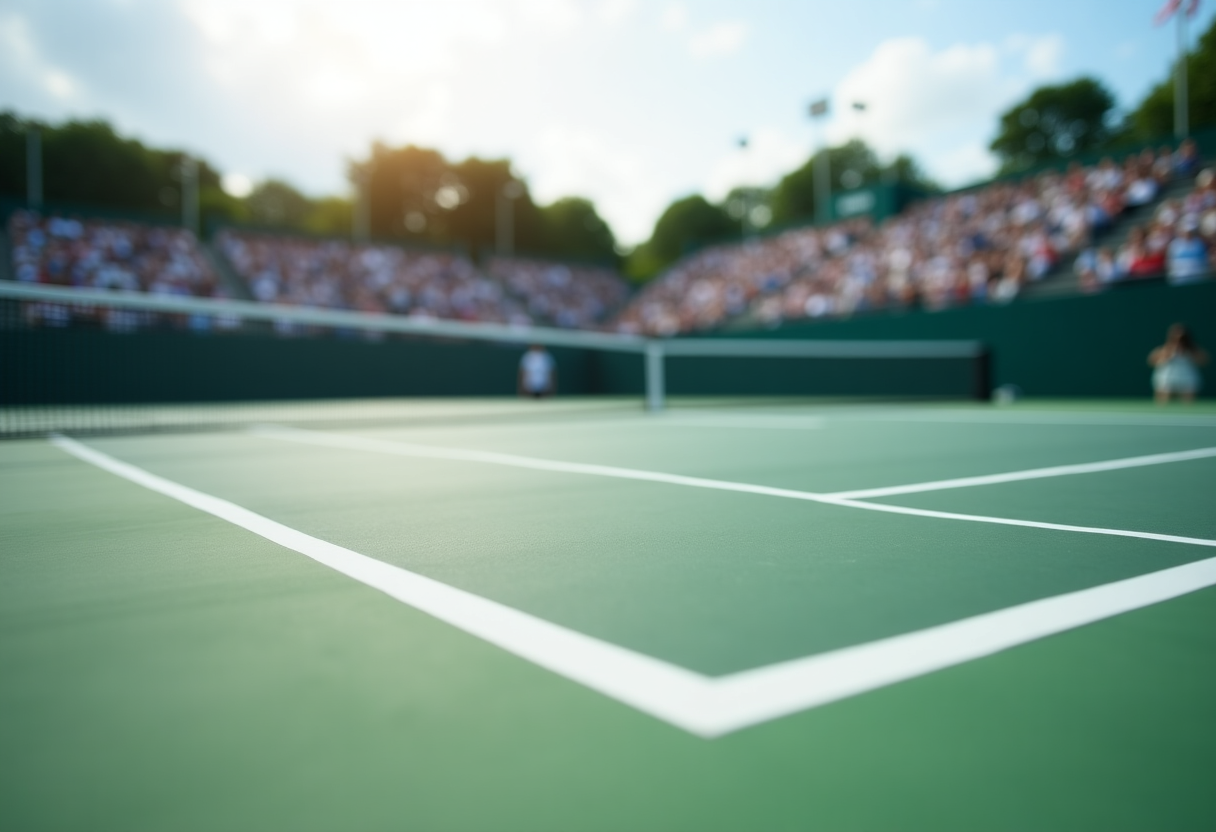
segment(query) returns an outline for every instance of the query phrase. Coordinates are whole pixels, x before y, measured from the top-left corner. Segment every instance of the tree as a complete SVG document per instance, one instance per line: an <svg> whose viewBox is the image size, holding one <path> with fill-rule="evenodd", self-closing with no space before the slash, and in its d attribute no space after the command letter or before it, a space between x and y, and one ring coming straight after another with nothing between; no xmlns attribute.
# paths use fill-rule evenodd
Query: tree
<svg viewBox="0 0 1216 832"><path fill-rule="evenodd" d="M619 258L616 252L616 242L610 227L599 215L591 201L577 197L566 197L540 209L545 229L545 250L552 256L617 264Z"/></svg>
<svg viewBox="0 0 1216 832"><path fill-rule="evenodd" d="M298 229L305 227L306 222L312 212L313 207L309 199L289 184L277 179L268 179L258 184L245 199L249 220L256 225Z"/></svg>
<svg viewBox="0 0 1216 832"><path fill-rule="evenodd" d="M673 202L657 220L650 239L631 254L627 262L627 275L638 281L649 279L693 249L738 236L738 225L722 207L713 205L699 195L692 195Z"/></svg>
<svg viewBox="0 0 1216 832"><path fill-rule="evenodd" d="M304 222L304 229L315 234L329 236L347 236L352 232L353 208L351 200L347 198L329 196L312 201L310 212Z"/></svg>
<svg viewBox="0 0 1216 832"><path fill-rule="evenodd" d="M1115 103L1111 93L1097 80L1086 76L1070 82L1036 89L1024 100L1002 114L997 135L989 147L1000 158L1002 174L1065 159L1078 154L1103 150L1117 136L1109 120Z"/></svg>
<svg viewBox="0 0 1216 832"><path fill-rule="evenodd" d="M827 149L833 193L855 188L882 183L907 185L926 191L941 190L921 170L915 160L905 154L897 157L886 167L881 164L875 152L860 139L853 139L843 145ZM820 150L800 167L782 178L772 193L771 206L773 221L778 224L812 221L816 215L814 180L817 160L824 151Z"/></svg>
<svg viewBox="0 0 1216 832"><path fill-rule="evenodd" d="M1192 128L1216 125L1216 20L1213 23L1200 38L1196 49L1187 56L1189 120ZM1174 128L1174 79L1171 71L1171 75L1155 86L1130 116L1128 121L1137 138L1151 140L1172 135Z"/></svg>
<svg viewBox="0 0 1216 832"><path fill-rule="evenodd" d="M487 160L471 157L451 166L449 175L444 181L450 195L446 201L451 207L444 223L442 241L462 243L474 251L491 249L496 245L499 203L505 189L517 194L511 201L512 246L515 251L546 255L546 241L542 218L529 193L526 182L521 181L512 171L510 159Z"/></svg>
<svg viewBox="0 0 1216 832"><path fill-rule="evenodd" d="M11 112L0 113L0 193L19 198L26 196L26 136L29 129L38 129L42 148L44 198L49 202L91 205L129 211L176 215L181 211L181 164L185 154L180 151L149 148L137 140L121 136L104 120L70 121L55 125L22 118ZM201 159L198 168L201 208L204 221L235 217L242 212L238 202L221 191L218 172Z"/></svg>
<svg viewBox="0 0 1216 832"><path fill-rule="evenodd" d="M369 159L351 163L348 174L357 187L365 188L369 207L369 229L372 237L385 238L410 237L423 240L434 239L437 233L432 223L441 210L434 199L449 164L439 152L410 145L399 148L391 148L378 141L372 144Z"/></svg>
<svg viewBox="0 0 1216 832"><path fill-rule="evenodd" d="M767 188L751 186L737 186L730 191L722 202L722 207L730 218L736 223L735 232L742 237L766 227L772 222L772 212L771 208L772 192Z"/></svg>

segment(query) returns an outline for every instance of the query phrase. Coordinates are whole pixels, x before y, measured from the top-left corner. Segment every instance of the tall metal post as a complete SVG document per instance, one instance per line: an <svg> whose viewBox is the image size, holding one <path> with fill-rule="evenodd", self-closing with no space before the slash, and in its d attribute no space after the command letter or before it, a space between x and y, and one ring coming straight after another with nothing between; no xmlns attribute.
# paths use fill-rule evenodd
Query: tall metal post
<svg viewBox="0 0 1216 832"><path fill-rule="evenodd" d="M197 237L199 233L199 173L197 160L189 156L184 156L181 163L182 185L182 224L184 228L191 232Z"/></svg>
<svg viewBox="0 0 1216 832"><path fill-rule="evenodd" d="M513 253L514 231L513 201L504 194L500 192L497 196L496 213L496 252L502 256L509 256Z"/></svg>
<svg viewBox="0 0 1216 832"><path fill-rule="evenodd" d="M514 252L515 233L514 222L514 202L523 195L524 191L523 185L517 180L511 179L506 182L498 192L496 202L496 215L495 236L497 253L502 256L511 256Z"/></svg>
<svg viewBox="0 0 1216 832"><path fill-rule="evenodd" d="M816 136L820 149L815 161L814 170L814 186L817 222L824 224L830 220L831 177L830 162L823 122L828 113L829 108L827 99L822 99L811 104L809 113L817 126Z"/></svg>
<svg viewBox="0 0 1216 832"><path fill-rule="evenodd" d="M42 150L40 128L30 125L26 130L27 207L33 210L41 208L43 201L43 179Z"/></svg>
<svg viewBox="0 0 1216 832"><path fill-rule="evenodd" d="M660 341L652 340L647 342L645 352L645 369L646 409L651 412L661 412L664 408L665 389L664 366L664 350Z"/></svg>
<svg viewBox="0 0 1216 832"><path fill-rule="evenodd" d="M358 170L354 177L354 199L352 207L352 238L354 242L359 243L366 242L369 238L370 215L369 196L369 173L364 170Z"/></svg>
<svg viewBox="0 0 1216 832"><path fill-rule="evenodd" d="M1187 12L1180 7L1175 14L1177 30L1177 41L1178 55L1175 76L1175 87L1174 91L1175 105L1174 119L1175 123L1175 134L1178 139L1185 138L1189 132L1189 111L1187 65L1187 47L1186 26Z"/></svg>

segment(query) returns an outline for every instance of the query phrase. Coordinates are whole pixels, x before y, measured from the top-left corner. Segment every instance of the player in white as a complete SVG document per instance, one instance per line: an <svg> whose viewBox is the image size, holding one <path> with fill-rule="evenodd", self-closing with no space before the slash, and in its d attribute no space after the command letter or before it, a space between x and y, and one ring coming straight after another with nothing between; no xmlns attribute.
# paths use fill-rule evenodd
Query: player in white
<svg viewBox="0 0 1216 832"><path fill-rule="evenodd" d="M533 344L524 355L520 362L518 378L518 387L520 396L529 396L537 399L553 394L556 390L556 365L551 355L540 344Z"/></svg>

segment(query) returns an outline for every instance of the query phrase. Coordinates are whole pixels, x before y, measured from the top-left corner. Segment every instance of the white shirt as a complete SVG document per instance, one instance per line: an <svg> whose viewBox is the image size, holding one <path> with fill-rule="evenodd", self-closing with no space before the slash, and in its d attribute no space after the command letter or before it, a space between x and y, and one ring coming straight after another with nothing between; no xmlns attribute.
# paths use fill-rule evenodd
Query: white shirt
<svg viewBox="0 0 1216 832"><path fill-rule="evenodd" d="M543 392L550 388L555 363L550 354L542 350L528 350L522 358L520 365L523 376L523 386L527 392Z"/></svg>

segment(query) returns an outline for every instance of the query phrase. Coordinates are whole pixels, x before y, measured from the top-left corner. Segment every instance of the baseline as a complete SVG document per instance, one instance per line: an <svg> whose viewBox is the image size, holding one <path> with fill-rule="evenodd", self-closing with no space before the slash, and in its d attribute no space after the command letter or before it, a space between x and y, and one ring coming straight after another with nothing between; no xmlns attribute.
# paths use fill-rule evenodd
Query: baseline
<svg viewBox="0 0 1216 832"><path fill-rule="evenodd" d="M276 426L262 426L249 429L253 434L277 440L400 456L486 463L536 470L610 477L794 499L852 508L942 519L959 520L1062 531L1129 537L1202 546L1216 547L1216 540L1154 533L954 513L866 502L828 493L819 493L744 483L593 464L567 462L495 452L427 445Z"/></svg>
<svg viewBox="0 0 1216 832"><path fill-rule="evenodd" d="M295 530L233 503L166 479L63 436L52 436L51 443L76 458L150 490L217 517L314 560L432 616L547 669L698 736L709 738L903 681L1216 585L1216 557L1071 593L1043 599L885 639L725 676L712 678L600 640Z"/></svg>

